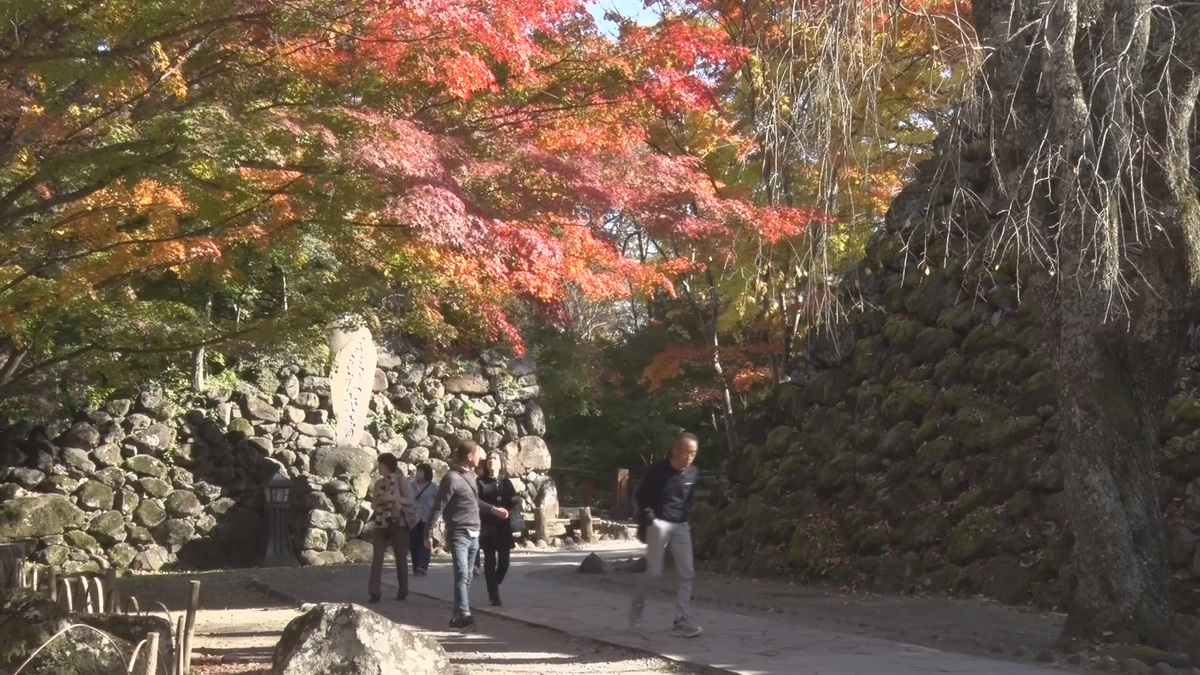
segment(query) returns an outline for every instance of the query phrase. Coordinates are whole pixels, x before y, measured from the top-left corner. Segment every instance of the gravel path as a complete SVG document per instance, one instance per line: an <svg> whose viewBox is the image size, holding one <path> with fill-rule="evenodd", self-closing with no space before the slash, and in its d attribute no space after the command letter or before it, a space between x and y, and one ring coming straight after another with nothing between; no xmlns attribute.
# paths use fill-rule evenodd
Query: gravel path
<svg viewBox="0 0 1200 675"><path fill-rule="evenodd" d="M662 658L650 657L535 626L479 614L477 631L467 634L448 630L449 607L444 603L413 594L404 603L388 599L370 607L404 626L430 635L439 641L451 657L456 672L466 675L525 674L549 675L583 673L644 674L650 675L698 672ZM228 675L256 675L268 672L272 650L285 624L299 614L295 603L264 592L252 579L263 570L241 570L191 575L152 575L128 577L119 583L124 595L136 594L142 607L156 601L163 602L172 613L185 609L189 579L202 580L193 664L197 673ZM365 593L365 580L348 579L343 568L300 568L270 571L273 579L286 574L288 588L302 589L296 594L308 602L356 600Z"/></svg>

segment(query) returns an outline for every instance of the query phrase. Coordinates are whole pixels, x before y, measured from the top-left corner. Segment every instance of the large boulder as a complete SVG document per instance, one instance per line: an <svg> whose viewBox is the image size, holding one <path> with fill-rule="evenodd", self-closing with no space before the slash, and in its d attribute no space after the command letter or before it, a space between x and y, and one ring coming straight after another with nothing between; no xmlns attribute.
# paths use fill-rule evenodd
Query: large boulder
<svg viewBox="0 0 1200 675"><path fill-rule="evenodd" d="M453 672L449 659L442 647L433 639L410 631L382 616L361 606L349 604L320 604L288 623L274 652L272 675L448 675Z"/></svg>
<svg viewBox="0 0 1200 675"><path fill-rule="evenodd" d="M342 447L321 447L316 449L312 456L311 469L314 474L328 478L341 475L369 474L376 468L377 460L376 453L369 448L344 446Z"/></svg>
<svg viewBox="0 0 1200 675"><path fill-rule="evenodd" d="M0 504L0 540L22 540L63 534L65 531L82 527L86 521L84 512L73 504L67 497L59 495L38 495L40 496L21 497Z"/></svg>
<svg viewBox="0 0 1200 675"><path fill-rule="evenodd" d="M72 624L67 614L43 595L24 590L0 591L0 670L13 673L35 650ZM108 675L126 672L121 652L128 653L131 647L122 639L115 637L116 648L105 637L90 629L80 627L71 629L53 640L21 671L23 675Z"/></svg>

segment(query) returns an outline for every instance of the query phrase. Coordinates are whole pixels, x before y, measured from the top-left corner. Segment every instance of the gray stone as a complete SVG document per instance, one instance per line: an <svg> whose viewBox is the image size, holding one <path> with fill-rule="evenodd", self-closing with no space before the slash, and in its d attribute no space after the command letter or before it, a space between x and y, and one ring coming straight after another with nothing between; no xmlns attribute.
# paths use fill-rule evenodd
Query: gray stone
<svg viewBox="0 0 1200 675"><path fill-rule="evenodd" d="M66 532L65 539L70 547L90 553L96 554L102 551L101 545L96 539L86 532L79 530Z"/></svg>
<svg viewBox="0 0 1200 675"><path fill-rule="evenodd" d="M371 391L374 392L385 392L388 387L388 380L387 375L380 367L375 369Z"/></svg>
<svg viewBox="0 0 1200 675"><path fill-rule="evenodd" d="M526 411L523 419L526 428L530 434L537 436L543 436L546 432L546 424L544 412L536 403L531 402L526 405Z"/></svg>
<svg viewBox="0 0 1200 675"><path fill-rule="evenodd" d="M331 512L313 510L309 514L308 523L311 528L326 530L341 530L344 525L344 518Z"/></svg>
<svg viewBox="0 0 1200 675"><path fill-rule="evenodd" d="M107 511L113 507L114 493L111 487L100 482L90 480L82 483L75 492L79 505L88 510L96 510Z"/></svg>
<svg viewBox="0 0 1200 675"><path fill-rule="evenodd" d="M150 571L158 571L171 562L172 557L169 551L162 547L155 545L138 554L131 565L132 568Z"/></svg>
<svg viewBox="0 0 1200 675"><path fill-rule="evenodd" d="M509 472L519 476L531 471L544 471L551 468L551 458L549 450L544 440L537 436L526 436L519 439L516 444L510 443L504 447L504 451L507 456L507 464Z"/></svg>
<svg viewBox="0 0 1200 675"><path fill-rule="evenodd" d="M427 419L423 417L417 417L414 421L412 426L404 431L404 439L411 445L419 444L429 436L428 428L429 424Z"/></svg>
<svg viewBox="0 0 1200 675"><path fill-rule="evenodd" d="M372 449L358 447L322 447L316 449L312 456L311 467L312 473L327 478L344 475L363 474L369 474L376 469L377 455Z"/></svg>
<svg viewBox="0 0 1200 675"><path fill-rule="evenodd" d="M475 433L475 439L481 446L488 450L498 449L503 444L503 436L497 431L490 429L484 428Z"/></svg>
<svg viewBox="0 0 1200 675"><path fill-rule="evenodd" d="M1161 662L1151 667L1149 671L1150 675L1176 675L1176 671L1174 667L1169 664L1164 662Z"/></svg>
<svg viewBox="0 0 1200 675"><path fill-rule="evenodd" d="M456 375L448 378L444 384L444 389L447 394L462 394L482 396L488 393L491 387L490 383L484 375L477 373L467 373L469 374Z"/></svg>
<svg viewBox="0 0 1200 675"><path fill-rule="evenodd" d="M435 639L406 629L394 622L359 605L345 604L320 604L290 622L283 632L272 659L272 674L277 675L308 675L337 672L344 675L449 675L453 672L448 656Z"/></svg>
<svg viewBox="0 0 1200 675"><path fill-rule="evenodd" d="M160 478L167 476L168 472L167 466L160 460L154 457L147 455L136 455L124 461L124 468L139 475Z"/></svg>
<svg viewBox="0 0 1200 675"><path fill-rule="evenodd" d="M163 522L167 517L163 508L153 500L142 500L134 511L133 518L136 523L147 528L154 528Z"/></svg>
<svg viewBox="0 0 1200 675"><path fill-rule="evenodd" d="M349 563L366 563L371 562L373 555L373 548L372 544L361 539L349 539L341 549L341 551Z"/></svg>
<svg viewBox="0 0 1200 675"><path fill-rule="evenodd" d="M154 538L149 529L138 525L130 524L126 524L126 530L129 541L138 544L149 544L154 542Z"/></svg>
<svg viewBox="0 0 1200 675"><path fill-rule="evenodd" d="M316 393L305 392L300 394L292 399L292 403L301 409L310 411L317 410L320 405L320 399Z"/></svg>
<svg viewBox="0 0 1200 675"><path fill-rule="evenodd" d="M302 546L303 549L318 551L325 551L328 545L328 534L324 530L316 528L310 528L306 533Z"/></svg>
<svg viewBox="0 0 1200 675"><path fill-rule="evenodd" d="M209 514L205 514L197 519L195 526L198 532L206 534L213 530L218 525L215 517Z"/></svg>
<svg viewBox="0 0 1200 675"><path fill-rule="evenodd" d="M296 407L289 406L284 409L284 421L291 424L297 424L302 423L305 421L307 413L304 409Z"/></svg>
<svg viewBox="0 0 1200 675"><path fill-rule="evenodd" d="M73 447L65 447L61 449L61 457L64 465L80 473L78 475L89 475L95 471L95 465L90 459L87 451Z"/></svg>
<svg viewBox="0 0 1200 675"><path fill-rule="evenodd" d="M218 516L223 515L236 505L236 503L233 499L226 497L221 497L211 502L208 506L209 511Z"/></svg>
<svg viewBox="0 0 1200 675"><path fill-rule="evenodd" d="M91 450L99 445L101 439L100 434L94 426L87 422L79 422L74 425L66 432L56 440L57 444L67 447L81 449L85 451Z"/></svg>
<svg viewBox="0 0 1200 675"><path fill-rule="evenodd" d="M219 498L223 495L224 491L222 487L203 481L199 481L192 486L195 493L203 503L207 504Z"/></svg>
<svg viewBox="0 0 1200 675"><path fill-rule="evenodd" d="M450 443L446 439L439 436L432 436L427 439L429 443L428 457L444 460L448 460L451 458L452 450Z"/></svg>
<svg viewBox="0 0 1200 675"><path fill-rule="evenodd" d="M123 542L126 538L125 520L123 515L117 511L110 510L98 515L89 523L87 531L102 544L111 545Z"/></svg>
<svg viewBox="0 0 1200 675"><path fill-rule="evenodd" d="M44 473L35 469L27 468L13 468L9 473L9 480L28 490L34 490L44 481L46 477Z"/></svg>
<svg viewBox="0 0 1200 675"><path fill-rule="evenodd" d="M15 499L29 495L28 491L14 483L0 484L0 503L6 502Z"/></svg>
<svg viewBox="0 0 1200 675"><path fill-rule="evenodd" d="M336 437L336 433L332 426L324 424L297 423L295 429L303 436L321 439L332 440Z"/></svg>
<svg viewBox="0 0 1200 675"><path fill-rule="evenodd" d="M246 416L250 419L255 421L273 423L278 423L280 420L279 412L271 403L256 397L248 397L245 403Z"/></svg>
<svg viewBox="0 0 1200 675"><path fill-rule="evenodd" d="M156 456L160 456L168 449L174 445L176 438L176 431L171 427L161 423L155 423L145 429L133 432L126 440L133 444L140 452Z"/></svg>
<svg viewBox="0 0 1200 675"><path fill-rule="evenodd" d="M581 563L578 569L578 573L591 574L601 574L605 571L605 567L603 559L599 557L596 553L590 553Z"/></svg>
<svg viewBox="0 0 1200 675"><path fill-rule="evenodd" d="M137 550L131 545L124 543L118 543L108 548L108 557L113 566L119 569L125 569L129 567L137 555Z"/></svg>
<svg viewBox="0 0 1200 675"><path fill-rule="evenodd" d="M177 490L172 492L165 502L166 511L170 514L176 517L194 517L200 515L203 511L203 507L197 497L191 492L184 490Z"/></svg>
<svg viewBox="0 0 1200 675"><path fill-rule="evenodd" d="M127 433L131 433L148 428L149 428L154 421L148 416L141 413L134 413L125 418L123 425Z"/></svg>
<svg viewBox="0 0 1200 675"><path fill-rule="evenodd" d="M109 467L99 470L93 474L93 479L114 489L118 489L124 485L125 481L125 472L117 467Z"/></svg>
<svg viewBox="0 0 1200 675"><path fill-rule="evenodd" d="M23 540L63 534L66 530L81 528L86 521L85 513L63 495L39 495L19 498L0 504L0 540Z"/></svg>
<svg viewBox="0 0 1200 675"><path fill-rule="evenodd" d="M132 407L132 401L128 399L114 399L105 404L104 411L116 418L123 418L128 414Z"/></svg>
<svg viewBox="0 0 1200 675"><path fill-rule="evenodd" d="M233 420L229 423L227 432L232 438L237 439L250 437L255 434L254 426L251 421L243 418L238 418Z"/></svg>
<svg viewBox="0 0 1200 675"><path fill-rule="evenodd" d="M116 467L121 464L122 458L119 447L112 444L106 444L98 447L92 451L91 456L97 465L103 467Z"/></svg>
<svg viewBox="0 0 1200 675"><path fill-rule="evenodd" d="M173 518L165 521L155 531L156 539L168 547L171 552L176 553L187 542L195 537L195 529L192 523L183 519Z"/></svg>
<svg viewBox="0 0 1200 675"><path fill-rule="evenodd" d="M303 564L310 566L322 566L342 564L346 561L345 556L339 551L324 551L306 550L301 553L300 557Z"/></svg>
<svg viewBox="0 0 1200 675"><path fill-rule="evenodd" d="M42 487L42 491L53 494L66 496L74 492L78 487L81 481L71 477L62 475L54 475L47 478Z"/></svg>
<svg viewBox="0 0 1200 675"><path fill-rule="evenodd" d="M149 497L160 498L164 498L171 494L174 490L170 483L158 478L147 477L139 479L138 483L145 495Z"/></svg>
<svg viewBox="0 0 1200 675"><path fill-rule="evenodd" d="M293 373L284 378L280 384L279 391L291 400L296 399L300 394L300 381Z"/></svg>

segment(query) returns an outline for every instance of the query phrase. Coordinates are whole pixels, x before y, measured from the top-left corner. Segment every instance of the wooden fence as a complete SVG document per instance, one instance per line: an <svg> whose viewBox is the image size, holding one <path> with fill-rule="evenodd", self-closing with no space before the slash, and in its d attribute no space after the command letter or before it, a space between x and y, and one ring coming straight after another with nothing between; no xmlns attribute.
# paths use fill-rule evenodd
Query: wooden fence
<svg viewBox="0 0 1200 675"><path fill-rule="evenodd" d="M161 670L166 675L182 675L190 672L196 614L199 606L200 580L190 580L190 593L186 612L176 619L161 601L148 606L155 609L141 609L137 597L129 596L123 604L114 569L108 569L104 575L85 575L59 578L52 566L46 575L41 575L39 567L21 561L12 568L8 587L45 593L49 600L57 604L70 614L116 614L143 616L151 612L161 612L170 627L175 629L172 648L164 654L159 632L154 631L135 646L127 664L127 674L137 672L155 675ZM47 642L27 658L13 675L18 675L49 642ZM143 654L144 668L138 669L138 657ZM50 640L64 638L65 631ZM79 623L71 627L91 628Z"/></svg>

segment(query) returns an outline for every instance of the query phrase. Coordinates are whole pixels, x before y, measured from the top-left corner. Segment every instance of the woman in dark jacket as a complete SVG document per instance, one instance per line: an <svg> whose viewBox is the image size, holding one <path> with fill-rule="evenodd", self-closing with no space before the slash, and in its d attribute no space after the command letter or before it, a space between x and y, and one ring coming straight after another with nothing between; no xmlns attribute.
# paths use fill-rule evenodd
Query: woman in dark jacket
<svg viewBox="0 0 1200 675"><path fill-rule="evenodd" d="M491 605L500 606L499 586L503 581L509 567L510 551L513 545L513 536L509 519L498 517L490 513L481 514L482 524L480 539L480 547L484 555L485 568L484 573ZM493 451L488 454L483 476L477 480L479 500L493 506L511 509L519 504L519 498L511 481L505 477L500 453Z"/></svg>

